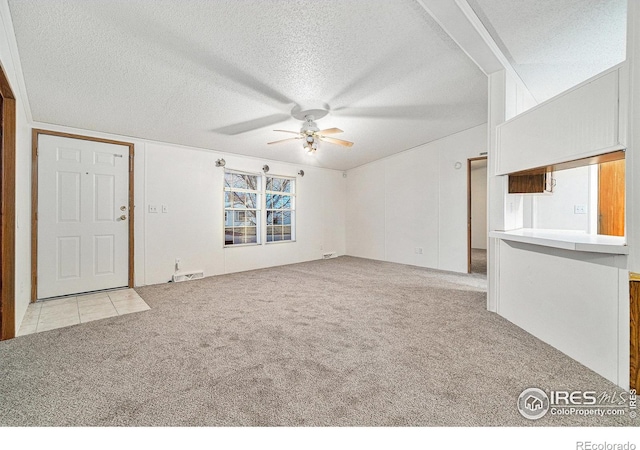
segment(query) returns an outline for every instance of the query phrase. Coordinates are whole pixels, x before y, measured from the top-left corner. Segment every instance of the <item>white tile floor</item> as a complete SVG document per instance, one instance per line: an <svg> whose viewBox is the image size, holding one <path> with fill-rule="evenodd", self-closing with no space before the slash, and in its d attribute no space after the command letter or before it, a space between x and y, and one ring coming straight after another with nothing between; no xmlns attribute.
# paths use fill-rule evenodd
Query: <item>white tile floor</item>
<svg viewBox="0 0 640 450"><path fill-rule="evenodd" d="M142 311L150 309L144 300L132 289L109 291L85 295L40 301L30 304L16 336L25 335L116 316Z"/></svg>

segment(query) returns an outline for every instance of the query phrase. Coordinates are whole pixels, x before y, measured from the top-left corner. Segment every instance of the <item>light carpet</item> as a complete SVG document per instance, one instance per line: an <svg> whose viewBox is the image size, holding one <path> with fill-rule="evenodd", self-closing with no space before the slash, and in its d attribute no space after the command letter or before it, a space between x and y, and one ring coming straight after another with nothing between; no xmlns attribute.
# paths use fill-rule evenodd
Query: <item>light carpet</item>
<svg viewBox="0 0 640 450"><path fill-rule="evenodd" d="M277 426L529 426L629 425L631 420L618 417L556 417L549 414L536 422L522 418L516 408L516 399L526 387L615 391L616 386L495 314L486 311L486 279L476 275L462 275L350 257L332 259L207 278L202 280L136 289L152 310L21 337L0 344L0 426Z"/></svg>

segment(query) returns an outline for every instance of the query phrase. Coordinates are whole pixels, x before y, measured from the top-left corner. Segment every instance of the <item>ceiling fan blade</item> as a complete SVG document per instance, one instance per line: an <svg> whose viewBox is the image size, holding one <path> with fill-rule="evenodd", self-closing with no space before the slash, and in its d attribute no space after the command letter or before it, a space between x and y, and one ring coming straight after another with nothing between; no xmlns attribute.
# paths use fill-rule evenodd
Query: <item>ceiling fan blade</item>
<svg viewBox="0 0 640 450"><path fill-rule="evenodd" d="M272 115L230 125L212 130L214 132L227 135L236 135L273 125L285 121L291 117L286 114L274 114Z"/></svg>
<svg viewBox="0 0 640 450"><path fill-rule="evenodd" d="M347 147L351 147L353 146L353 142L327 137L322 136L318 138L322 141L325 141L330 143Z"/></svg>
<svg viewBox="0 0 640 450"><path fill-rule="evenodd" d="M316 134L321 135L325 135L343 133L343 132L344 131L338 128L331 128L329 129L321 130L317 132L316 133Z"/></svg>
<svg viewBox="0 0 640 450"><path fill-rule="evenodd" d="M275 141L266 143L269 145L272 144L275 144L288 141L297 140L302 139L302 137L296 137L294 138L289 138Z"/></svg>
<svg viewBox="0 0 640 450"><path fill-rule="evenodd" d="M300 133L301 132L297 132L286 130L272 130L278 132L282 132L294 134L299 135Z"/></svg>

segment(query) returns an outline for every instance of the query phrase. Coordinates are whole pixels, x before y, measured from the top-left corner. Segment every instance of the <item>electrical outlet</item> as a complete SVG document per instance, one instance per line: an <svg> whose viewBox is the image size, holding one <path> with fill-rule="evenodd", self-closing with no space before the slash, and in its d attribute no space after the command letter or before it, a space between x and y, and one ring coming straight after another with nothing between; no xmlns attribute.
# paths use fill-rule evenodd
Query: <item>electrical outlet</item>
<svg viewBox="0 0 640 450"><path fill-rule="evenodd" d="M162 213L168 213L169 211L168 205L164 205L163 203L162 208Z"/></svg>
<svg viewBox="0 0 640 450"><path fill-rule="evenodd" d="M415 253L418 254L423 254L423 248L419 247L416 247L415 249Z"/></svg>
<svg viewBox="0 0 640 450"><path fill-rule="evenodd" d="M148 205L148 212L151 213L158 213L158 209L157 205Z"/></svg>
<svg viewBox="0 0 640 450"><path fill-rule="evenodd" d="M586 209L587 209L586 205L574 205L574 214L586 214Z"/></svg>

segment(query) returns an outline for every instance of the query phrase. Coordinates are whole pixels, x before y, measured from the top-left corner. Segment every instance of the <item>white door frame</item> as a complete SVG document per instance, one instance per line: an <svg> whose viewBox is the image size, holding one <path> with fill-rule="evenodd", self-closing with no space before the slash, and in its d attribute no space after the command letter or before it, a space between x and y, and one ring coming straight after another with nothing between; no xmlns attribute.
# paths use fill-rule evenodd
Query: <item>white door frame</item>
<svg viewBox="0 0 640 450"><path fill-rule="evenodd" d="M129 148L129 189L128 193L129 211L128 218L129 222L128 245L128 266L128 287L134 287L134 176L134 144L126 142L112 140L46 130L42 129L33 129L32 134L32 183L31 234L31 302L35 302L38 297L37 288L38 238L38 216L37 218L38 204L38 139L40 135L47 135L105 143L126 146Z"/></svg>

